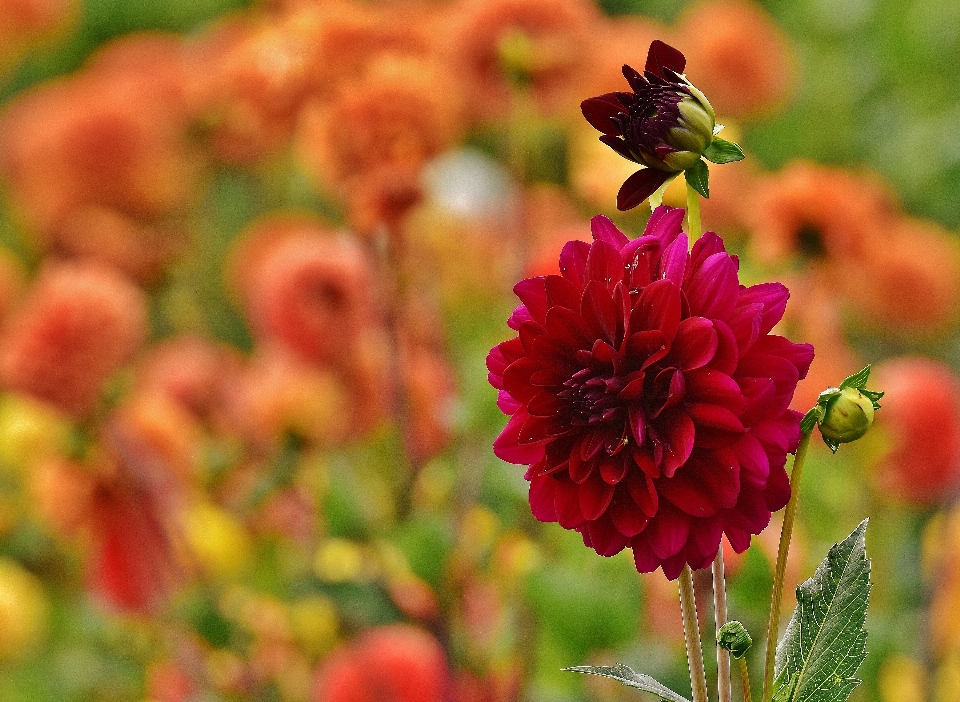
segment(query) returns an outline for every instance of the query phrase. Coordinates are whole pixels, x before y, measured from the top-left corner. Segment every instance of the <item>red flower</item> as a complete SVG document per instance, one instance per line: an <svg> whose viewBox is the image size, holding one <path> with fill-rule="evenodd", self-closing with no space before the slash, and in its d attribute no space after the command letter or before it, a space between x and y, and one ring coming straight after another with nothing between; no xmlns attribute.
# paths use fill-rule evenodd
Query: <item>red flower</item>
<svg viewBox="0 0 960 702"><path fill-rule="evenodd" d="M724 532L736 552L742 552L790 497L784 460L798 446L800 413L787 409L799 379L804 377L813 357L813 348L769 333L782 316L790 292L779 282L740 287L737 262L715 233L704 234L688 253L687 236L681 232L682 210L660 207L653 214L643 236L630 242L605 216L592 219L593 244L569 241L560 255L560 274L522 280L514 289L522 302L507 323L519 336L492 348L487 360L490 383L500 390L498 406L511 418L493 446L502 460L529 466L530 504L536 518L581 532L585 543L607 557L631 546L638 571L649 572L660 566L669 579L677 578L685 563L700 569L712 562Z"/></svg>

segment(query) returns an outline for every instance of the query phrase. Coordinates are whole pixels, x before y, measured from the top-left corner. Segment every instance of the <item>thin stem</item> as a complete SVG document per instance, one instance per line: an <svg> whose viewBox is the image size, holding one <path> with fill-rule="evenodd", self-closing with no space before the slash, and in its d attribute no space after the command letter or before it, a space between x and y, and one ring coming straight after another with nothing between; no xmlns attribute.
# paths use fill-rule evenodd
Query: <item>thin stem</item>
<svg viewBox="0 0 960 702"><path fill-rule="evenodd" d="M738 660L744 702L752 702L752 698L750 686L750 682L747 662L745 657Z"/></svg>
<svg viewBox="0 0 960 702"><path fill-rule="evenodd" d="M791 494L784 513L774 578L770 615L767 633L766 655L763 686L763 702L770 702L773 694L773 676L783 588L787 557L789 550L799 495L800 480L811 436L811 432L804 432L801 437L795 457L791 478Z"/></svg>
<svg viewBox="0 0 960 702"><path fill-rule="evenodd" d="M679 579L679 588L681 603L681 609L688 662L690 672L693 702L708 702L704 663L699 626L697 615L692 571L689 565L685 565Z"/></svg>
<svg viewBox="0 0 960 702"><path fill-rule="evenodd" d="M716 629L717 633L727 621L727 614L723 549L722 544L713 563L713 581L715 620ZM730 652L718 645L717 650L718 676L718 696L719 702L732 702L732 689L730 663Z"/></svg>
<svg viewBox="0 0 960 702"><path fill-rule="evenodd" d="M701 223L699 199L699 193L688 183L686 183L687 203L688 233L692 239L698 238L701 233Z"/></svg>

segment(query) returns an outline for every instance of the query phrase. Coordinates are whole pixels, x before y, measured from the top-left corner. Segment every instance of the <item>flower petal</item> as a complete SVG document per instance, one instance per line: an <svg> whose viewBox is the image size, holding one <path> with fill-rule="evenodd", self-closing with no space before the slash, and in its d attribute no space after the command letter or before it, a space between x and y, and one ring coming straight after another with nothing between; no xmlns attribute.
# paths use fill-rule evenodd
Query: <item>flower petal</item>
<svg viewBox="0 0 960 702"><path fill-rule="evenodd" d="M603 215L596 215L591 220L591 230L594 241L605 241L618 250L622 249L630 240L623 234L609 218Z"/></svg>
<svg viewBox="0 0 960 702"><path fill-rule="evenodd" d="M667 172L651 168L643 168L632 175L622 184L617 196L617 208L621 211L626 211L634 208L655 193L671 174Z"/></svg>
<svg viewBox="0 0 960 702"><path fill-rule="evenodd" d="M615 93L608 93L587 99L581 102L581 112L588 122L597 130L608 135L619 135L619 130L613 122L612 118L627 111L617 98Z"/></svg>
<svg viewBox="0 0 960 702"><path fill-rule="evenodd" d="M667 68L677 74L683 74L686 62L685 56L678 50L660 40L654 40L651 44L649 49L645 66L645 70L662 78L666 78L663 68Z"/></svg>

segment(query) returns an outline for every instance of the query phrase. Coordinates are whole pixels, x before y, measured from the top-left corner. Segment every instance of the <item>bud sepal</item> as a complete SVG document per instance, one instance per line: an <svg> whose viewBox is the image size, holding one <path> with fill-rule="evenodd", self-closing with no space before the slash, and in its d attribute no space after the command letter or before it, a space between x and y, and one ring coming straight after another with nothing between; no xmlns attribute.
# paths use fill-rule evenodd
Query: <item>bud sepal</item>
<svg viewBox="0 0 960 702"><path fill-rule="evenodd" d="M866 389L871 367L869 365L857 373L848 377L837 387L828 388L819 394L817 404L806 413L801 422L801 431L808 434L818 425L824 442L834 453L839 449L840 444L852 442L862 437L872 425L874 419L875 411L880 409L879 401L885 393Z"/></svg>

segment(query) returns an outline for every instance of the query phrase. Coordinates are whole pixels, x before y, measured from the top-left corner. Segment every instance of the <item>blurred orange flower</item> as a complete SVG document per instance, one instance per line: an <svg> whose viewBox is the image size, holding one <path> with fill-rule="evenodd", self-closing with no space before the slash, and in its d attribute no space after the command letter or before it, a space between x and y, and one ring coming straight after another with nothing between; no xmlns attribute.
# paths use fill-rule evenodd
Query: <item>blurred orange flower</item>
<svg viewBox="0 0 960 702"><path fill-rule="evenodd" d="M688 57L691 81L708 95L719 117L727 116L742 119L754 118L782 106L791 97L797 76L796 59L789 39L763 7L751 0L707 0L692 6L683 13L677 25L678 44Z"/></svg>
<svg viewBox="0 0 960 702"><path fill-rule="evenodd" d="M77 263L48 265L33 283L22 306L11 316L0 337L0 384L9 389L24 393L53 404L68 414L79 416L92 409L105 382L140 346L146 335L147 316L146 299L139 289L112 271L94 265Z"/></svg>

